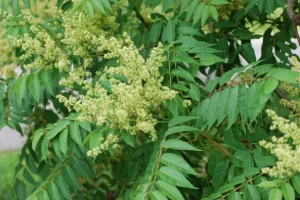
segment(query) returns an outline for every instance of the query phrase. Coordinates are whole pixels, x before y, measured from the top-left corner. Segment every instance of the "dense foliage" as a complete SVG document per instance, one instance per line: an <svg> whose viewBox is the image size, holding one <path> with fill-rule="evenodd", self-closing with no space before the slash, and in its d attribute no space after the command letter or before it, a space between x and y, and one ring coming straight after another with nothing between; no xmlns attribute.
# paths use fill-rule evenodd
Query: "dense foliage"
<svg viewBox="0 0 300 200"><path fill-rule="evenodd" d="M28 137L15 172L14 189L8 194L7 199L97 199L162 200L203 199L292 200L300 197L300 121L299 80L300 64L293 52L297 45L290 40L295 37L292 23L286 11L286 0L88 0L0 0L1 16L0 65L0 127L8 126ZM258 59L250 41L262 37L261 55Z"/></svg>

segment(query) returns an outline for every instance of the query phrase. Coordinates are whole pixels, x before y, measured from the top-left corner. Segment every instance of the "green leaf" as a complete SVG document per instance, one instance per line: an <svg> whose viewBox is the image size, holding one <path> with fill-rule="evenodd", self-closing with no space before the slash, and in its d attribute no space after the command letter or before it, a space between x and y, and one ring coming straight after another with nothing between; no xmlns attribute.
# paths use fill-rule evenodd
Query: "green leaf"
<svg viewBox="0 0 300 200"><path fill-rule="evenodd" d="M44 132L42 128L41 128L37 130L36 130L33 136L32 144L32 148L35 152L38 143L41 137L43 136Z"/></svg>
<svg viewBox="0 0 300 200"><path fill-rule="evenodd" d="M59 140L60 148L63 154L64 153L66 155L67 155L68 143L68 129L64 129L64 131L63 129L59 136Z"/></svg>
<svg viewBox="0 0 300 200"><path fill-rule="evenodd" d="M190 35L196 35L200 36L202 35L198 30L193 27L185 26L181 27L176 28L176 32L177 34Z"/></svg>
<svg viewBox="0 0 300 200"><path fill-rule="evenodd" d="M81 188L80 187L75 173L73 169L67 164L65 167L64 169L63 167L63 172L62 174L66 180L69 184L70 185L77 189Z"/></svg>
<svg viewBox="0 0 300 200"><path fill-rule="evenodd" d="M160 162L161 162L167 166L171 167L178 170L179 171L189 174L195 175L195 176L199 174L180 156L172 153L164 153L161 157Z"/></svg>
<svg viewBox="0 0 300 200"><path fill-rule="evenodd" d="M206 89L210 92L212 92L218 84L220 80L220 77L216 77L213 79L209 80L206 84Z"/></svg>
<svg viewBox="0 0 300 200"><path fill-rule="evenodd" d="M219 193L223 193L234 190L235 188L234 184L226 184L222 186L218 189L217 193L218 192Z"/></svg>
<svg viewBox="0 0 300 200"><path fill-rule="evenodd" d="M196 189L185 177L181 172L177 170L170 167L164 166L162 166L158 171L157 173L162 179L171 184L176 186L188 188L192 189Z"/></svg>
<svg viewBox="0 0 300 200"><path fill-rule="evenodd" d="M248 107L247 109L248 113L248 117L251 123L252 122L256 119L256 118L259 113L260 113L264 106L259 103L259 99L258 98L263 95L260 93L262 85L263 84L257 83L253 83L248 90L248 96L247 100L248 104L247 103Z"/></svg>
<svg viewBox="0 0 300 200"><path fill-rule="evenodd" d="M47 190L48 194L50 199L56 199L54 200L61 199L60 193L54 181L53 181L48 185Z"/></svg>
<svg viewBox="0 0 300 200"><path fill-rule="evenodd" d="M155 185L156 185L157 189L158 187L160 191L168 197L173 200L184 200L183 196L182 195L178 189L174 186L162 180L158 180Z"/></svg>
<svg viewBox="0 0 300 200"><path fill-rule="evenodd" d="M43 85L48 92L53 96L54 96L53 92L53 88L52 75L51 71L47 70L42 70L39 75L40 75L40 80L41 80Z"/></svg>
<svg viewBox="0 0 300 200"><path fill-rule="evenodd" d="M145 192L150 192L149 186L154 183L152 182L154 177L157 170L156 166L158 165L154 164L155 163L159 163L159 156L161 149L161 145L164 138L164 134L159 134L157 140L154 144L152 149L150 153L150 157L148 160L148 164L145 171L144 172L136 182L137 182L127 198L128 200L135 199L137 200L145 198ZM148 150L150 149L143 148L143 150Z"/></svg>
<svg viewBox="0 0 300 200"><path fill-rule="evenodd" d="M18 106L19 105L21 105L22 100L24 96L26 88L26 77L22 76L18 78L14 83L9 93L10 93L9 96L12 96L13 92L15 94Z"/></svg>
<svg viewBox="0 0 300 200"><path fill-rule="evenodd" d="M200 102L200 91L198 86L194 84L190 84L190 87L189 94L193 101L194 100L198 102Z"/></svg>
<svg viewBox="0 0 300 200"><path fill-rule="evenodd" d="M211 0L210 4L213 5L222 5L229 4L231 3L226 0Z"/></svg>
<svg viewBox="0 0 300 200"><path fill-rule="evenodd" d="M224 103L220 98L220 92L216 93L211 97L210 96L208 110L209 112L206 114L208 126L208 129L210 129L217 119L219 114L224 114L222 113L218 113L221 111L217 110L217 105L221 103L224 104Z"/></svg>
<svg viewBox="0 0 300 200"><path fill-rule="evenodd" d="M29 183L33 185L37 184L36 183L31 174L28 170L28 169L25 168L24 171L23 175L25 180Z"/></svg>
<svg viewBox="0 0 300 200"><path fill-rule="evenodd" d="M176 62L181 62L185 63L184 62L192 64L198 64L196 65L200 64L195 60L192 58L188 56L174 56L173 58L172 56L171 62L178 63ZM178 50L178 47L177 49L174 48L174 49L171 50Z"/></svg>
<svg viewBox="0 0 300 200"><path fill-rule="evenodd" d="M58 120L58 122L54 124L54 125L46 134L46 138L50 140L53 138L61 131L71 123L71 121L67 120Z"/></svg>
<svg viewBox="0 0 300 200"><path fill-rule="evenodd" d="M238 99L240 107L239 111L241 116L242 122L242 124L245 124L247 122L248 116L248 109L247 111L248 105L248 88L244 85L239 85L239 97Z"/></svg>
<svg viewBox="0 0 300 200"><path fill-rule="evenodd" d="M155 43L158 41L161 34L162 26L162 21L161 21L154 23L151 28L150 33L150 40Z"/></svg>
<svg viewBox="0 0 300 200"><path fill-rule="evenodd" d="M193 127L187 126L174 126L176 127L169 128L165 134L167 136L171 135L172 134L184 132L187 132L200 131L199 129Z"/></svg>
<svg viewBox="0 0 300 200"><path fill-rule="evenodd" d="M121 137L125 142L127 144L133 147L135 146L135 136L134 136L129 132L125 130L122 130L121 133Z"/></svg>
<svg viewBox="0 0 300 200"><path fill-rule="evenodd" d="M111 13L112 10L111 5L109 1L110 0L101 0L101 1L105 8L106 7Z"/></svg>
<svg viewBox="0 0 300 200"><path fill-rule="evenodd" d="M50 200L47 190L43 190L39 192L38 199L45 200Z"/></svg>
<svg viewBox="0 0 300 200"><path fill-rule="evenodd" d="M193 25L194 25L198 22L201 17L203 10L203 9L205 5L204 1L203 3L202 1L198 6L194 14L193 21Z"/></svg>
<svg viewBox="0 0 300 200"><path fill-rule="evenodd" d="M168 200L166 196L159 191L157 190L153 191L150 193L150 199L153 200Z"/></svg>
<svg viewBox="0 0 300 200"><path fill-rule="evenodd" d="M100 0L91 0L91 1L94 6L94 8L96 8L100 13L105 14L106 14L105 10Z"/></svg>
<svg viewBox="0 0 300 200"><path fill-rule="evenodd" d="M32 156L28 156L27 158L26 156L26 162L27 166L30 170L32 173L37 173L37 167L35 163L34 158Z"/></svg>
<svg viewBox="0 0 300 200"><path fill-rule="evenodd" d="M268 94L274 91L277 87L279 83L276 79L272 78L268 79L265 83L264 81L264 93L267 94Z"/></svg>
<svg viewBox="0 0 300 200"><path fill-rule="evenodd" d="M220 95L218 103L216 110L216 112L217 110L216 115L217 120L218 118L217 125L220 125L223 121L227 115L227 107L230 95L229 94L229 87L225 88L220 94Z"/></svg>
<svg viewBox="0 0 300 200"><path fill-rule="evenodd" d="M27 79L28 87L30 93L34 98L36 101L37 102L39 103L40 99L40 95L41 91L39 78L37 73L33 73L29 75Z"/></svg>
<svg viewBox="0 0 300 200"><path fill-rule="evenodd" d="M282 191L281 190L277 188L274 188L270 191L269 196L269 200L282 200Z"/></svg>
<svg viewBox="0 0 300 200"><path fill-rule="evenodd" d="M82 0L76 4L74 5L76 6L72 6L75 4L71 4L70 8L71 6L72 8L72 10L70 12L71 17L78 9L82 7L82 6L85 2L85 0ZM64 6L63 4L62 8Z"/></svg>
<svg viewBox="0 0 300 200"><path fill-rule="evenodd" d="M300 174L298 173L294 174L291 178L291 181L294 188L299 195L300 193Z"/></svg>
<svg viewBox="0 0 300 200"><path fill-rule="evenodd" d="M170 45L175 39L175 25L173 20L168 20L167 26L165 27L167 39L167 41Z"/></svg>
<svg viewBox="0 0 300 200"><path fill-rule="evenodd" d="M249 12L248 11L252 9L255 5L257 1L258 0L250 0L247 5L246 7L245 14Z"/></svg>
<svg viewBox="0 0 300 200"><path fill-rule="evenodd" d="M19 0L12 0L12 5L13 13L14 15L18 15L20 12Z"/></svg>
<svg viewBox="0 0 300 200"><path fill-rule="evenodd" d="M31 8L30 1L31 0L23 0L24 5L28 8L30 9Z"/></svg>
<svg viewBox="0 0 300 200"><path fill-rule="evenodd" d="M74 142L75 142L79 145L82 146L83 144L82 145L82 140L80 131L79 126L77 121L73 122L72 122L69 127L69 131L70 135Z"/></svg>
<svg viewBox="0 0 300 200"><path fill-rule="evenodd" d="M205 4L202 11L201 22L202 28L204 26L206 22L209 15L209 6Z"/></svg>
<svg viewBox="0 0 300 200"><path fill-rule="evenodd" d="M190 4L191 0L187 0L183 1L180 7L179 16L183 13L188 6Z"/></svg>
<svg viewBox="0 0 300 200"><path fill-rule="evenodd" d="M237 176L232 179L229 183L235 185L240 184L246 182L246 179L244 175L239 175L241 176Z"/></svg>
<svg viewBox="0 0 300 200"><path fill-rule="evenodd" d="M41 151L43 159L46 160L47 158L48 149L49 141L46 137L44 137L41 143Z"/></svg>
<svg viewBox="0 0 300 200"><path fill-rule="evenodd" d="M216 192L218 193L214 193L209 196L208 199L212 200L217 199L221 199L219 197L223 196L221 195L223 194Z"/></svg>
<svg viewBox="0 0 300 200"><path fill-rule="evenodd" d="M211 15L214 20L215 18L215 21L218 21L218 12L215 6L209 6L209 12Z"/></svg>
<svg viewBox="0 0 300 200"><path fill-rule="evenodd" d="M260 168L271 167L269 166L274 166L276 161L275 162L275 158L271 156L265 156L261 158L256 158L255 161L256 165Z"/></svg>
<svg viewBox="0 0 300 200"><path fill-rule="evenodd" d="M200 59L200 65L205 66L210 66L214 64L223 62L225 61L221 58L213 54L209 53L198 53L195 57Z"/></svg>
<svg viewBox="0 0 300 200"><path fill-rule="evenodd" d="M163 144L163 148L178 150L195 151L202 151L197 149L196 148L189 144L183 141L176 139L168 139L170 140L166 140Z"/></svg>
<svg viewBox="0 0 300 200"><path fill-rule="evenodd" d="M173 84L172 87L173 89L181 91L188 92L189 90L187 87L181 84Z"/></svg>
<svg viewBox="0 0 300 200"><path fill-rule="evenodd" d="M190 121L194 119L196 119L199 117L189 116L177 116L179 117L175 117L168 122L168 126L171 127L181 124L182 124L186 122Z"/></svg>
<svg viewBox="0 0 300 200"><path fill-rule="evenodd" d="M163 0L162 7L162 12L166 12L170 7L171 9L172 4L173 6L174 1L172 0Z"/></svg>
<svg viewBox="0 0 300 200"><path fill-rule="evenodd" d="M173 76L176 76L184 79L191 82L195 82L194 78L193 77L187 70L180 68L175 68L177 69L173 69L172 72L171 72Z"/></svg>
<svg viewBox="0 0 300 200"><path fill-rule="evenodd" d="M228 119L228 128L232 126L232 125L235 121L239 113L239 109L240 107L238 99L239 95L239 87L237 86L230 88L229 95L229 99L227 107Z"/></svg>
<svg viewBox="0 0 300 200"><path fill-rule="evenodd" d="M228 195L228 200L242 200L242 197L240 193L238 192L231 192L229 196Z"/></svg>
<svg viewBox="0 0 300 200"><path fill-rule="evenodd" d="M253 156L249 153L251 152L246 151L247 153L246 155L245 153L242 159L243 163L243 167L246 171L246 169L254 167L254 163Z"/></svg>
<svg viewBox="0 0 300 200"><path fill-rule="evenodd" d="M174 117L178 116L178 107L176 102L175 99L171 99L173 100L167 100L166 105L168 109Z"/></svg>
<svg viewBox="0 0 300 200"><path fill-rule="evenodd" d="M300 76L300 73L298 72L292 71L288 69L280 68L279 69L273 70L266 75L269 76L270 76L280 81L282 81L288 83L297 83L296 78Z"/></svg>
<svg viewBox="0 0 300 200"><path fill-rule="evenodd" d="M198 1L199 0L193 0L193 1L190 5L188 10L187 13L185 21L189 21L189 20L191 17L195 12L194 12L197 7Z"/></svg>
<svg viewBox="0 0 300 200"><path fill-rule="evenodd" d="M83 142L83 146L84 145L88 142L89 142L89 146L91 150L92 149L100 145L101 143L100 138L103 137L103 131L107 130L107 128L104 128L100 127L102 128L98 129L95 130L87 136Z"/></svg>
<svg viewBox="0 0 300 200"><path fill-rule="evenodd" d="M88 179L89 176L93 174L93 172L89 166L88 162L84 161L83 160L79 158L74 156L71 160L71 162L70 163L75 172L81 176L86 179Z"/></svg>
<svg viewBox="0 0 300 200"><path fill-rule="evenodd" d="M285 200L295 200L295 193L294 189L291 185L290 183L282 183L281 185L281 189L283 196Z"/></svg>
<svg viewBox="0 0 300 200"><path fill-rule="evenodd" d="M243 184L242 187L243 194L244 200L261 200L261 199L258 189L253 185L247 184Z"/></svg>
<svg viewBox="0 0 300 200"><path fill-rule="evenodd" d="M91 124L89 122L85 121L78 121L79 126L86 130L86 131L91 132Z"/></svg>
<svg viewBox="0 0 300 200"><path fill-rule="evenodd" d="M281 6L282 7L284 7L286 3L286 0L276 0L277 4Z"/></svg>
<svg viewBox="0 0 300 200"><path fill-rule="evenodd" d="M60 148L59 139L57 138L56 137L53 141L53 146L55 154L61 159L62 159L62 156Z"/></svg>
<svg viewBox="0 0 300 200"><path fill-rule="evenodd" d="M262 181L261 183L257 184L258 187L267 188L273 188L278 186L276 182L272 181Z"/></svg>
<svg viewBox="0 0 300 200"><path fill-rule="evenodd" d="M244 169L244 173L242 175L246 177L249 177L260 173L260 169L258 168L254 168L256 167L252 168L249 168L245 170Z"/></svg>
<svg viewBox="0 0 300 200"><path fill-rule="evenodd" d="M64 177L60 174L56 176L55 181L56 184L59 190L63 197L69 200L71 200L72 199L68 185L68 184Z"/></svg>
<svg viewBox="0 0 300 200"><path fill-rule="evenodd" d="M217 191L223 184L224 180L225 180L228 169L228 164L229 164L227 160L225 161L219 161L216 166L213 173L213 179L215 191Z"/></svg>
<svg viewBox="0 0 300 200"><path fill-rule="evenodd" d="M83 5L83 9L87 15L91 18L95 17L94 16L94 9L92 3L89 1L85 1L85 3Z"/></svg>

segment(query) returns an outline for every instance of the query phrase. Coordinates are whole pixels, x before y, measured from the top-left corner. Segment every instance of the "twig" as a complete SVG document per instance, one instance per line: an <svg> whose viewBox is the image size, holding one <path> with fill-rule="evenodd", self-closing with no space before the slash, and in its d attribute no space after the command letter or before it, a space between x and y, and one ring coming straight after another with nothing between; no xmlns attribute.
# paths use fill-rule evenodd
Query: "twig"
<svg viewBox="0 0 300 200"><path fill-rule="evenodd" d="M282 99L284 99L290 101L290 99L286 96L282 90L278 89L276 89L275 92L279 98L280 97Z"/></svg>
<svg viewBox="0 0 300 200"><path fill-rule="evenodd" d="M300 25L300 14L296 14L295 11L295 10L297 7L297 0L288 0L287 5L287 12L288 16L292 22L293 24L293 29L295 34L298 41L299 46L300 44L300 38L299 34L297 30L297 26Z"/></svg>
<svg viewBox="0 0 300 200"><path fill-rule="evenodd" d="M223 147L213 139L209 137L206 133L200 132L200 135L203 137L207 139L217 147L230 158L231 158L231 154ZM198 137L199 138L190 141L187 143L192 143L198 140L200 138ZM178 139L184 136L183 134L182 136L181 136L178 138L176 139Z"/></svg>
<svg viewBox="0 0 300 200"><path fill-rule="evenodd" d="M229 152L223 147L215 141L206 135L205 134L201 134L202 137L204 137L214 144L214 145L224 152L230 159L231 157L231 156Z"/></svg>

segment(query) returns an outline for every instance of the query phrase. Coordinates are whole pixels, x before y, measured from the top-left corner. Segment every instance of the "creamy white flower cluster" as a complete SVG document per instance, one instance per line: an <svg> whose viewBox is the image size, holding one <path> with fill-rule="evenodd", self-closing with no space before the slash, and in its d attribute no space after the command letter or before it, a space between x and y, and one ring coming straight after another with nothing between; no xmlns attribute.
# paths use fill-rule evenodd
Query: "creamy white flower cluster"
<svg viewBox="0 0 300 200"><path fill-rule="evenodd" d="M159 105L165 104L166 100L174 98L175 92L166 87L162 86L162 77L160 76L159 69L165 60L162 44L152 50L151 56L146 60L140 55L137 48L126 34L118 39L113 37L114 33L118 26L115 20L117 8L113 6L113 13L108 16L102 15L97 11L92 19L88 16L80 9L71 15L67 12L57 12L54 17L59 18L62 23L56 22L45 24L43 20L37 19L32 15L29 14L24 16L26 23L30 25L29 32L24 37L12 38L13 43L16 47L20 47L24 53L20 59L24 60L31 59L34 60L25 66L28 70L45 68L53 66L68 73L67 77L60 80L60 84L71 90L73 94L67 98L61 94L56 97L62 102L69 108L81 113L79 119L95 123L98 125L106 125L113 129L120 130L127 130L130 134L134 135L138 132L143 132L150 135L151 140L156 140L156 135L155 126L157 122L155 118L151 114L153 110L159 111ZM98 72L96 77L100 76L100 80L94 80L90 73L86 69L91 66L92 62L95 55L102 55L105 57L99 59L109 60L110 59L117 60L119 66L113 67L108 67L103 70ZM101 146L93 151L90 155L94 155L111 146L117 149L119 140L120 141L118 133L115 137L107 137L105 141L101 141ZM83 94L74 91L74 84L80 85L86 92ZM109 91L102 85L104 80L111 88Z"/></svg>
<svg viewBox="0 0 300 200"><path fill-rule="evenodd" d="M113 149L115 149L119 148L119 144L117 144L119 141L119 137L117 135L109 134L105 140L102 136L102 138L100 138L101 145L90 150L87 153L88 156L95 157L103 151L101 150L106 150L110 147L108 146L112 146Z"/></svg>
<svg viewBox="0 0 300 200"><path fill-rule="evenodd" d="M37 18L31 14L24 14L22 23L29 24L29 32L22 37L9 37L13 45L22 49L24 53L20 58L20 60L25 60L32 57L35 60L23 66L28 70L45 68L53 66L63 71L69 71L72 67L72 57L76 56L85 67L89 67L92 61L93 51L96 50L97 46L93 41L98 38L99 35L108 36L112 36L114 31L116 30L118 26L115 22L116 12L114 12L108 16L104 16L97 12L95 14L94 19L92 19L81 10L79 10L71 15L69 12L58 11L51 17L60 19L62 23L57 22L45 23L42 18ZM8 16L6 20L10 20L10 16Z"/></svg>
<svg viewBox="0 0 300 200"><path fill-rule="evenodd" d="M171 90L167 87L162 86L162 79L159 70L165 60L162 44L152 50L150 57L146 61L139 53L139 51L127 35L125 33L123 38L119 39L112 37L108 39L103 36L96 39L93 43L101 44L97 51L105 52L104 59L116 59L119 66L109 67L105 68L103 72L99 73L100 77L100 81L109 81L111 88L111 94L98 83L91 85L86 79L82 82L87 91L86 95L81 95L79 99L75 103L73 95L68 99L60 95L58 97L61 102L64 102L67 107L72 108L81 113L79 119L91 122L95 122L98 126L105 124L114 129L123 130L127 130L130 134L134 135L139 131L149 134L151 139L155 141L157 136L155 130L156 120L151 113L153 109L158 109L158 106L175 97L176 92ZM109 145L117 147L116 143L120 140L116 138L107 138L98 149L98 147L90 151L89 154L95 156L102 150L106 150ZM127 80L116 78L121 76Z"/></svg>
<svg viewBox="0 0 300 200"><path fill-rule="evenodd" d="M271 110L267 110L267 113L273 120L271 128L269 129L274 130L278 129L280 131L284 134L283 136L278 138L274 136L270 139L272 140L268 142L264 140L260 141L260 145L269 150L273 154L277 157L278 161L277 161L275 166L271 168L264 168L261 172L267 173L271 176L275 177L284 178L292 176L295 172L300 172L300 129L297 124L287 119L278 116L275 112Z"/></svg>
<svg viewBox="0 0 300 200"><path fill-rule="evenodd" d="M292 58L291 56L291 62L293 66L291 69L294 71L300 72L300 63L297 58L298 57L293 56Z"/></svg>

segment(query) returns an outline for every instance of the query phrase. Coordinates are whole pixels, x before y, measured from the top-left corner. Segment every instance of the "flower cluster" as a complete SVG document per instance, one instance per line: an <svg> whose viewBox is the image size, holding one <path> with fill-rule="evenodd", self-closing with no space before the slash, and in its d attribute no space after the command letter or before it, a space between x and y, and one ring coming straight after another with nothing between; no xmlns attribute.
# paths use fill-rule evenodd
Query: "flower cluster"
<svg viewBox="0 0 300 200"><path fill-rule="evenodd" d="M42 68L49 68L56 67L68 75L60 80L60 84L73 94L67 97L63 95L57 95L58 100L63 103L71 111L72 109L80 113L78 119L100 125L104 125L116 130L125 130L134 136L138 132L142 132L148 134L153 141L156 140L156 135L155 126L157 121L152 115L153 110L159 113L159 105L164 104L168 100L174 98L175 92L166 87L162 86L162 79L159 70L165 60L162 44L152 50L150 57L146 61L140 54L138 48L134 45L129 36L125 34L119 38L113 37L115 31L118 27L115 21L117 8L113 6L113 13L107 16L101 14L97 11L92 19L88 16L80 9L73 13L58 11L52 16L61 20L46 23L40 19L36 19L34 15L26 14L23 16L24 22L29 28L29 32L22 37L11 38L13 44L24 52L20 58L25 63L30 63L23 66L28 70L38 70ZM120 139L118 134L113 137L108 136L99 147L92 150L89 155L96 155L111 146L117 149ZM116 66L108 66L96 73L97 75L92 77L88 68L94 65L96 56L98 56L98 63L110 60L117 62ZM78 84L82 90L76 91ZM122 6L122 4L116 4L116 6Z"/></svg>
<svg viewBox="0 0 300 200"><path fill-rule="evenodd" d="M217 6L217 10L220 18L224 20L228 20L233 12L244 8L244 5L249 1L245 0L229 0L230 4L228 4L225 6Z"/></svg>
<svg viewBox="0 0 300 200"><path fill-rule="evenodd" d="M119 146L117 143L119 142L119 137L117 135L109 134L108 135L105 140L102 136L102 138L100 138L101 145L90 150L87 153L88 156L95 157L103 151L101 150L108 150L109 146L112 146L113 149L117 149Z"/></svg>
<svg viewBox="0 0 300 200"><path fill-rule="evenodd" d="M285 83L281 83L281 88L285 90L289 95L292 98L289 100L285 99L281 99L279 103L288 108L292 111L290 114L289 118L293 120L299 127L300 125L300 102L298 99L298 97L300 93L300 88L297 86ZM291 60L292 66L292 70L298 72L300 72L300 64L296 57L292 57ZM300 81L300 77L298 77L298 81Z"/></svg>
<svg viewBox="0 0 300 200"><path fill-rule="evenodd" d="M100 80L94 86L85 80L83 83L87 91L86 95L81 95L78 101L74 102L74 95L67 99L61 95L58 96L59 100L69 107L73 107L76 111L81 113L78 119L94 122L98 125L105 124L114 129L127 130L130 134L134 135L139 131L149 134L152 140L156 140L156 133L155 129L156 121L152 115L150 110L157 109L159 105L164 104L166 100L174 98L176 93L167 87L162 86L162 77L160 76L159 69L164 61L164 51L161 44L152 50L150 57L146 60L140 55L138 50L128 36L124 34L123 38L119 39L112 37L109 40L102 36L96 39L93 43L102 44L98 47L98 51L106 52L104 56L105 59L116 59L119 66L109 67L105 68L104 72L99 72ZM108 148L108 144L117 147L118 138L111 139L107 138L100 147L92 150L89 154L94 155ZM110 84L111 91L109 91L100 84L101 81L106 81Z"/></svg>
<svg viewBox="0 0 300 200"><path fill-rule="evenodd" d="M14 52L14 49L9 46L8 40L4 38L5 33L2 29L2 27L0 27L0 77L3 78L13 77L16 75L15 70L17 66L18 65L14 64L16 60Z"/></svg>
<svg viewBox="0 0 300 200"><path fill-rule="evenodd" d="M291 68L293 71L300 72L300 63L297 58L298 57L293 56L291 59L291 64L292 62L293 67Z"/></svg>
<svg viewBox="0 0 300 200"><path fill-rule="evenodd" d="M23 66L28 70L55 67L63 71L70 71L72 68L72 58L77 57L80 65L87 67L91 64L94 51L98 46L92 42L100 36L110 37L118 27L115 22L116 12L108 16L101 15L99 12L95 13L94 19L92 19L81 10L77 11L71 15L70 12L63 12L60 10L54 9L57 11L51 15L55 19L61 19L56 21L46 22L41 18L31 14L23 14L18 23L25 26L29 27L28 32L21 37L9 37L14 47L21 48L22 52L24 52L20 58L21 61L34 60ZM10 22L12 16L7 16L6 20Z"/></svg>
<svg viewBox="0 0 300 200"><path fill-rule="evenodd" d="M262 171L269 174L271 176L282 178L293 176L292 175L297 172L300 172L300 129L297 124L289 120L278 116L275 112L271 110L267 110L267 114L271 117L272 121L272 125L270 128L272 131L277 129L283 133L283 136L278 138L279 137L272 136L270 143L264 140L260 141L260 145L269 150L273 154L277 157L278 161L277 161L275 166L271 168L264 168Z"/></svg>

